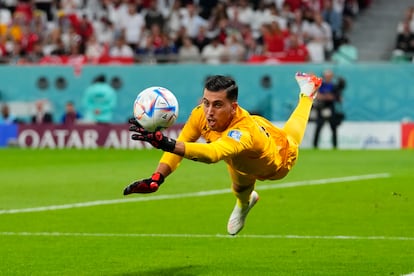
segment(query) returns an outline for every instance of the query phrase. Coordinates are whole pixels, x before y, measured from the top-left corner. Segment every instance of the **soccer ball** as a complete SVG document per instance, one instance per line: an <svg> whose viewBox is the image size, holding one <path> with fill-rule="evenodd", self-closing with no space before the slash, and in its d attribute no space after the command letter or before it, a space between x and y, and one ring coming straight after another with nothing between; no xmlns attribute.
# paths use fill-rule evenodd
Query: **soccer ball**
<svg viewBox="0 0 414 276"><path fill-rule="evenodd" d="M174 124L177 118L179 109L178 101L175 96L171 91L164 87L154 86L145 89L138 94L134 104L133 113L136 120L145 130L153 132L156 131L166 129Z"/></svg>

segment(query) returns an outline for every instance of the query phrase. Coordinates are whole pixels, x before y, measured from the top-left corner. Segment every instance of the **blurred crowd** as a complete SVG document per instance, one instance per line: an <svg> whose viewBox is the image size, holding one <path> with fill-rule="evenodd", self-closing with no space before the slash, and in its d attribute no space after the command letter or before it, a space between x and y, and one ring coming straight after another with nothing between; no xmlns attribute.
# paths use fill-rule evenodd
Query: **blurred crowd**
<svg viewBox="0 0 414 276"><path fill-rule="evenodd" d="M408 62L414 62L414 6L409 6L404 12L403 16L397 26L396 33L396 40L395 47L392 58L393 57L395 61Z"/></svg>
<svg viewBox="0 0 414 276"><path fill-rule="evenodd" d="M324 62L330 60L341 45L350 43L347 37L352 28L352 23L361 10L369 7L371 0L197 0L25 0L1 0L0 15L0 58L3 63L13 64L58 62L99 63L114 60L122 62L149 62L153 63L172 62L203 62L213 64L228 62Z"/></svg>

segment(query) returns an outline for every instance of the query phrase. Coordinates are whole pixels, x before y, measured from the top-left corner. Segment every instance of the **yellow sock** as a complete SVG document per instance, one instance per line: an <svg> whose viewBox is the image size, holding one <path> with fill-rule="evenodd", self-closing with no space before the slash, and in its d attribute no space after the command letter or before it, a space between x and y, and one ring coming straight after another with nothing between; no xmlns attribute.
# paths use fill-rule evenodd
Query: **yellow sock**
<svg viewBox="0 0 414 276"><path fill-rule="evenodd" d="M285 124L283 128L288 135L299 145L303 138L308 122L313 101L310 97L300 97L299 102L297 106Z"/></svg>
<svg viewBox="0 0 414 276"><path fill-rule="evenodd" d="M242 208L247 207L249 203L251 192L253 191L254 187L250 187L252 188L248 188L241 192L237 192L233 190L233 192L235 195L237 199L237 205Z"/></svg>

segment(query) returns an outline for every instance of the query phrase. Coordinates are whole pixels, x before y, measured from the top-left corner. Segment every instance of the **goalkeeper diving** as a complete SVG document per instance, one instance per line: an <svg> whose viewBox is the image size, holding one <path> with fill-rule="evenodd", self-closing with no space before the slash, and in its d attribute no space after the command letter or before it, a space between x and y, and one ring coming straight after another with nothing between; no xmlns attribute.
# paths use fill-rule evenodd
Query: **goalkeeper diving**
<svg viewBox="0 0 414 276"><path fill-rule="evenodd" d="M183 158L206 163L226 162L231 181L231 187L236 199L236 203L227 223L227 230L230 235L235 235L241 231L244 226L247 215L260 198L255 190L256 180L279 180L287 175L294 165L298 157L298 150L307 126L313 101L322 80L314 75L298 72L295 76L300 92L297 106L282 128L277 127L265 118L255 115L251 115L238 104L238 86L232 78L225 76L217 75L209 77L205 83L201 104L195 107L176 140L166 137L161 131L153 132L148 132L133 119L130 120L130 130L134 132L132 139L148 142L153 146L164 151L159 163L151 177L133 182L124 189L124 196L133 193L150 193L155 192L168 176L175 171ZM205 139L206 143L196 142L201 137Z"/></svg>

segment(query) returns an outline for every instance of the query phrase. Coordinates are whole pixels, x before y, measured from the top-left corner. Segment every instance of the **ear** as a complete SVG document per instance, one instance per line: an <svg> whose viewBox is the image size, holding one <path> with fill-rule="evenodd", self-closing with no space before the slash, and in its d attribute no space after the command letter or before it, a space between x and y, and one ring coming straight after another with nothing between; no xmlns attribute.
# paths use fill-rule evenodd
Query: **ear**
<svg viewBox="0 0 414 276"><path fill-rule="evenodd" d="M238 106L238 102L234 101L236 102L232 102L231 106L232 104L232 113L234 114L235 113Z"/></svg>

